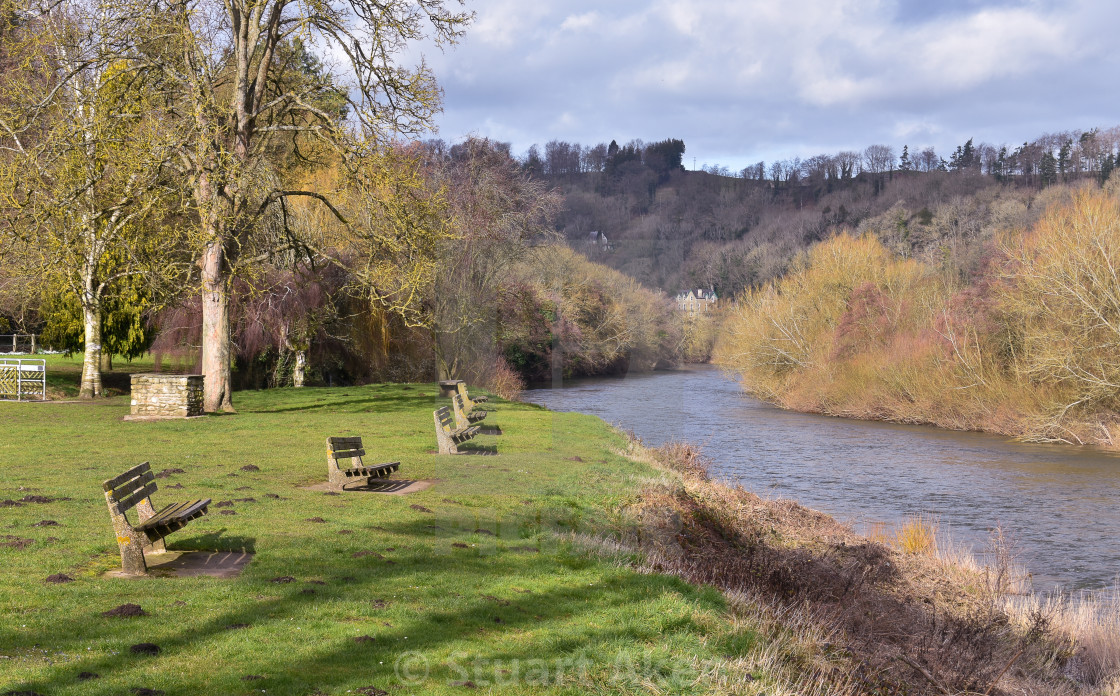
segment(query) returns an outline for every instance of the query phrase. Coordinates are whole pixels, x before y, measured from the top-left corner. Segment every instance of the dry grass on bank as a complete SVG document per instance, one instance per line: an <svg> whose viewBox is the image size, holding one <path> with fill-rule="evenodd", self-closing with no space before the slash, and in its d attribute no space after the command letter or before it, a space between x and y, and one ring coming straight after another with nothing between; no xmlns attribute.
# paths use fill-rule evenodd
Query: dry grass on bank
<svg viewBox="0 0 1120 696"><path fill-rule="evenodd" d="M746 391L786 408L848 417L928 424L960 430L983 430L1040 442L1064 442L1120 448L1120 428L1116 384L1120 382L1120 298L1114 290L1120 283L1120 180L1117 176L1106 190L1080 190L1056 200L1031 230L993 229L983 264L965 281L931 258L924 262L896 256L875 236L836 235L809 250L784 277L764 287L745 291L727 322L713 357L717 363L739 374Z"/></svg>
<svg viewBox="0 0 1120 696"><path fill-rule="evenodd" d="M1120 603L1084 598L1021 596L1010 556L996 553L993 567L982 567L973 557L940 540L935 520L914 519L878 542L861 536L826 515L785 500L765 500L745 490L708 481L704 454L691 445L675 443L651 450L634 441L631 455L679 475L648 482L639 502L625 511L633 526L617 540L619 549L640 550L642 561L650 571L675 574L693 583L717 586L757 623L775 625L773 663L766 669L783 673L789 693L852 694L1120 694Z"/></svg>

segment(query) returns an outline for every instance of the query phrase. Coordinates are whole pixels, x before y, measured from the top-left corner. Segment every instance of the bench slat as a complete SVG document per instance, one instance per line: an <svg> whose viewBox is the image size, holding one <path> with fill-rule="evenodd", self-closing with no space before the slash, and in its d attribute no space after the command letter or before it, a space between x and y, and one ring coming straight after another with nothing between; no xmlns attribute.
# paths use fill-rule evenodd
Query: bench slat
<svg viewBox="0 0 1120 696"><path fill-rule="evenodd" d="M454 429L453 421L449 407L444 406L439 408L437 412L441 425L448 429Z"/></svg>
<svg viewBox="0 0 1120 696"><path fill-rule="evenodd" d="M158 524L166 518L174 517L175 513L183 509L192 503L188 501L189 502L173 503L168 505L158 511L150 518L142 522L137 528L144 527L154 526Z"/></svg>
<svg viewBox="0 0 1120 696"><path fill-rule="evenodd" d="M354 449L332 450L330 454L333 459L344 459L365 456L366 453L364 449L358 448L360 449Z"/></svg>
<svg viewBox="0 0 1120 696"><path fill-rule="evenodd" d="M132 478L134 478L150 470L150 465L148 461L143 463L103 483L103 490L108 491L115 489L122 483Z"/></svg>
<svg viewBox="0 0 1120 696"><path fill-rule="evenodd" d="M157 486L153 483L149 483L145 487L123 499L117 501L117 507L122 513L132 508L142 500L148 497L157 490Z"/></svg>
<svg viewBox="0 0 1120 696"><path fill-rule="evenodd" d="M155 480L155 476L150 470L138 477L127 481L112 490L110 494L114 501L124 500L127 496L151 483Z"/></svg>
<svg viewBox="0 0 1120 696"><path fill-rule="evenodd" d="M360 448L362 445L362 441L360 436L355 437L332 437L328 438L330 446L337 449Z"/></svg>
<svg viewBox="0 0 1120 696"><path fill-rule="evenodd" d="M382 477L387 476L397 470L400 466L400 462L392 462L384 464L372 466L366 466L343 470L344 474L349 477L362 477L369 476Z"/></svg>
<svg viewBox="0 0 1120 696"><path fill-rule="evenodd" d="M135 527L138 530L147 530L159 527L168 527L194 519L204 514L212 499L204 499L169 505L154 517Z"/></svg>

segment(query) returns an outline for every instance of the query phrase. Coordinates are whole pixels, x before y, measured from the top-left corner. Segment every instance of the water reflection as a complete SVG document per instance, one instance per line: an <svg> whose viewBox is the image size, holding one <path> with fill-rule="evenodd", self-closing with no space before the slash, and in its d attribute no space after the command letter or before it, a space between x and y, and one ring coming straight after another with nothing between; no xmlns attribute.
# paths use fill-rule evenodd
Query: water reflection
<svg viewBox="0 0 1120 696"><path fill-rule="evenodd" d="M700 367L620 378L571 381L559 389L530 389L522 398L554 409L590 413L630 430L652 445L676 438L702 444L719 465L713 475L768 496L792 498L858 525L874 521L894 522L919 513L938 516L957 542L985 549L991 529L1001 525L1016 542L1020 561L1033 572L1036 587L1096 588L1115 584L1120 566L1120 457L1098 450L1055 445L1028 445L985 434L945 431L934 428L858 421L787 412L742 395L737 385L713 367Z"/></svg>

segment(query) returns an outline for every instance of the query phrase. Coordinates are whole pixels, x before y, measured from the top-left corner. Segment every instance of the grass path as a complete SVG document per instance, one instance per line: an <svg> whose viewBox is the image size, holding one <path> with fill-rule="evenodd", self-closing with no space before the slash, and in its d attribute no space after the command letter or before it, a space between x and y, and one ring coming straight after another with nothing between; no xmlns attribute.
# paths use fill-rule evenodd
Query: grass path
<svg viewBox="0 0 1120 696"><path fill-rule="evenodd" d="M569 530L609 529L654 470L621 455L623 440L597 418L500 401L491 416L508 434L482 441L499 445L499 457L436 457L431 411L441 405L431 384L238 392L238 414L187 421L125 422L127 396L92 404L0 404L0 501L36 496L69 499L0 507L0 693L79 694L279 694L650 693L716 693L699 668L754 649L754 637L729 619L723 595L667 576L643 574L579 551L566 541ZM106 579L102 574L120 564L99 482L147 459L154 470L183 469L160 480L156 503L199 497L231 502L168 538L171 550L250 550L256 557L236 580L197 578ZM362 494L329 495L301 487L325 481L325 437L361 434L371 461L402 460L398 478L439 480L432 488L405 496ZM124 603L140 604L148 616L126 619L101 616ZM136 643L156 643L160 654L144 657L129 652ZM76 581L54 585L44 579L62 572Z"/></svg>

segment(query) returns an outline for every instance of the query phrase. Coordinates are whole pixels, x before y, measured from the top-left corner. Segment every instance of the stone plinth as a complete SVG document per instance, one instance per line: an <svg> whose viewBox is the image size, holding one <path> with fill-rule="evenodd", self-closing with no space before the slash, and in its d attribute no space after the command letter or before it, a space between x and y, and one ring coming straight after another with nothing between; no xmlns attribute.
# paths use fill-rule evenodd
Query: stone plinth
<svg viewBox="0 0 1120 696"><path fill-rule="evenodd" d="M457 393L457 385L464 382L460 379L452 379L448 380L443 380L438 382L440 389L440 396L443 398L450 398L453 394Z"/></svg>
<svg viewBox="0 0 1120 696"><path fill-rule="evenodd" d="M204 415L203 406L203 375L143 374L133 374L131 380L131 418L184 418Z"/></svg>

